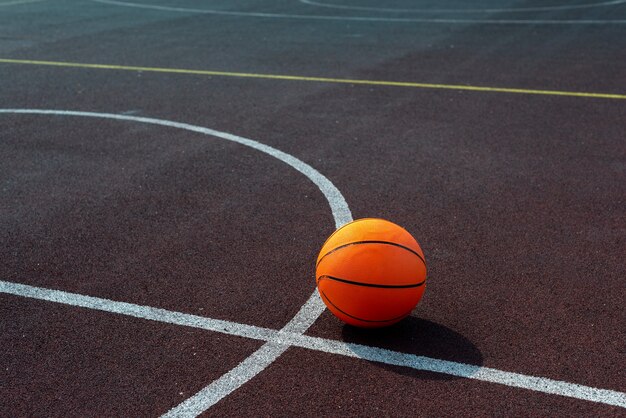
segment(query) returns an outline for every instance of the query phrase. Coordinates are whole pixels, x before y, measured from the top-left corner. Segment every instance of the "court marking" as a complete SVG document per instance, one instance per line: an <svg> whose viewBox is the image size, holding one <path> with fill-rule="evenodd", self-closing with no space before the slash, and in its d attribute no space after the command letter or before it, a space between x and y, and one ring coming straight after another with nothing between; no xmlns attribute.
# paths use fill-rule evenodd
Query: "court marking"
<svg viewBox="0 0 626 418"><path fill-rule="evenodd" d="M573 25L578 24L591 25L614 24L626 24L626 19L606 20L593 20L578 19L570 20L548 19L462 19L440 18L401 18L379 17L349 16L319 15L286 14L276 13L230 11L211 9L201 9L164 6L112 0L88 0L93 2L111 5L173 12L195 13L243 17L292 19L302 19L339 21L398 23L421 23L444 24L487 24L510 25Z"/></svg>
<svg viewBox="0 0 626 418"><path fill-rule="evenodd" d="M329 203L336 229L352 221L351 212L343 196L333 183L311 166L291 155L259 142L227 133L189 124L159 119L126 115L62 110L20 109L0 109L0 114L26 114L88 117L137 122L181 129L223 139L244 145L262 152L280 160L303 174L316 185ZM188 417L195 417L254 377L279 357L288 347L283 345L278 345L268 340L263 346L233 369L170 411L167 416ZM324 311L325 307L316 289L295 316L282 328L283 331L303 334Z"/></svg>
<svg viewBox="0 0 626 418"><path fill-rule="evenodd" d="M15 0L17 1L1 2L0 3L0 7L7 6L17 5L34 3L46 1L48 0Z"/></svg>
<svg viewBox="0 0 626 418"><path fill-rule="evenodd" d="M339 84L365 85L370 86L393 87L477 92L556 96L591 98L598 99L611 99L626 100L626 94L582 92L495 87L448 84L438 84L376 80L334 78L288 75L267 74L185 69L133 66L68 62L33 60L0 58L0 63L23 65L50 66L87 69L96 69L126 71L166 73L179 74L213 76L288 81L313 82Z"/></svg>
<svg viewBox="0 0 626 418"><path fill-rule="evenodd" d="M591 3L576 5L546 6L536 7L508 8L461 9L426 9L420 8L402 9L355 6L319 2L311 0L298 0L300 3L320 7L347 10L387 12L402 13L406 12L427 13L498 13L502 12L506 13L525 12L556 11L562 11L610 6L624 4L626 0L619 0L607 1L596 3Z"/></svg>
<svg viewBox="0 0 626 418"><path fill-rule="evenodd" d="M0 280L0 293L95 310L164 323L189 327L267 342L257 353L261 357L265 355L272 356L272 347L280 347L282 352L291 346L326 353L419 370L444 374L549 394L562 396L620 407L626 409L626 393L607 389L598 388L541 377L533 376L486 367L404 353L381 348L304 335L300 332L280 331L254 326L151 307L116 301L57 290L38 287ZM169 413L164 416L192 416L184 411L179 415ZM230 376L231 381L236 381L238 376Z"/></svg>

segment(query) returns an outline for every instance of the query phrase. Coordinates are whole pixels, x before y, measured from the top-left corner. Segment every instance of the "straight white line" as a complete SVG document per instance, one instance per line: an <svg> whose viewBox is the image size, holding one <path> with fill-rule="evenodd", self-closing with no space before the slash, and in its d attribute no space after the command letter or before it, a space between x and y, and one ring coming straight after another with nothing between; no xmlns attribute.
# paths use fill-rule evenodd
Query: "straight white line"
<svg viewBox="0 0 626 418"><path fill-rule="evenodd" d="M577 384L542 377L530 376L491 368L397 352L380 348L319 338L300 335L286 335L279 333L275 341L290 343L294 346L334 354L347 356L375 362L450 375L525 389L600 403L626 408L626 393L611 390L595 388Z"/></svg>
<svg viewBox="0 0 626 418"><path fill-rule="evenodd" d="M456 13L460 14L471 13L504 13L527 12L554 11L561 11L602 7L618 5L626 3L626 0L615 0L596 3L592 3L573 5L550 6L511 8L505 8L445 9L428 9L424 8L402 9L371 7L352 6L339 4L325 3L312 0L297 0L301 3L314 6L338 9L398 13Z"/></svg>
<svg viewBox="0 0 626 418"><path fill-rule="evenodd" d="M91 309L165 323L202 329L240 337L267 341L277 332L271 329L214 319L157 308L116 301L73 293L10 282L0 280L0 293L4 293L73 306Z"/></svg>
<svg viewBox="0 0 626 418"><path fill-rule="evenodd" d="M8 2L0 3L0 7L6 6L19 5L33 3L47 1L45 0L18 0L14 1L10 1Z"/></svg>
<svg viewBox="0 0 626 418"><path fill-rule="evenodd" d="M254 375L263 369L263 356L274 358L277 352L281 353L291 346L332 354L362 359L369 361L427 371L526 389L538 392L557 395L626 408L626 393L605 389L596 388L542 377L531 376L490 368L398 352L380 348L308 336L297 333L273 330L266 328L203 317L156 308L115 301L5 281L0 281L0 293L9 294L113 313L160 322L197 328L236 336L265 341L268 343L245 361L245 370ZM240 379L249 377L230 372L223 378L238 388L241 384ZM209 390L210 386L205 389L208 396L220 396Z"/></svg>
<svg viewBox="0 0 626 418"><path fill-rule="evenodd" d="M588 20L530 19L463 19L441 18L397 18L375 17L347 16L319 15L286 14L276 13L252 12L244 12L178 7L163 6L114 0L91 0L89 1L100 3L119 6L175 12L209 14L231 16L266 18L293 19L306 19L315 20L338 21L405 23L465 24L532 25L570 25L579 24L592 25L615 24L626 24L626 19L608 20Z"/></svg>
<svg viewBox="0 0 626 418"><path fill-rule="evenodd" d="M180 404L170 410L160 417L167 418L196 417L253 378L273 362L290 347L287 345L283 345L272 342L266 342L263 346L248 357L237 366Z"/></svg>

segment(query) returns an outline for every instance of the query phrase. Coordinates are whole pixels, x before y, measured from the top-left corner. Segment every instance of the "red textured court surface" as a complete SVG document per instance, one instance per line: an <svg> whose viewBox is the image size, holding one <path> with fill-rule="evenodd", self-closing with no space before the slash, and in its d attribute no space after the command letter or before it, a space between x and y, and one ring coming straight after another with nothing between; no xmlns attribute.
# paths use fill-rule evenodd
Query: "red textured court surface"
<svg viewBox="0 0 626 418"><path fill-rule="evenodd" d="M0 0L0 416L445 416L626 416L626 173L626 1L374 1L243 0L210 2L174 0ZM422 245L429 269L426 293L410 317L387 329L366 330L345 326L322 308L315 293L314 262L324 240L341 224L363 217L386 218L408 229Z"/></svg>

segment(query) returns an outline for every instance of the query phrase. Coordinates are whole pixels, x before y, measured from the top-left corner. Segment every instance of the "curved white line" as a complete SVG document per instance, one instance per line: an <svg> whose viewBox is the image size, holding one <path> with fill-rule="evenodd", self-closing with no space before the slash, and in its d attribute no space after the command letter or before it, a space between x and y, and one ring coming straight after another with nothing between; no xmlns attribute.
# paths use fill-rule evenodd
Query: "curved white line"
<svg viewBox="0 0 626 418"><path fill-rule="evenodd" d="M459 9L427 9L421 8L403 9L385 8L341 5L335 4L318 2L310 0L297 0L301 3L314 6L346 10L385 12L391 12L404 13L408 12L423 13L492 13L528 12L551 11L563 11L570 10L612 6L626 3L626 0L617 0L586 4L574 5L550 6L518 8L511 8Z"/></svg>
<svg viewBox="0 0 626 418"><path fill-rule="evenodd" d="M311 166L291 155L269 146L253 140L203 127L166 120L144 117L104 113L58 110L24 109L0 109L0 113L90 117L143 123L181 129L223 139L241 144L265 153L287 164L303 174L317 186L328 201L337 228L351 221L352 217L350 210L341 192L324 176ZM170 410L165 416L172 417L195 417L251 379L277 359L290 346L268 341L259 349L233 369L187 400ZM326 308L315 290L299 311L280 331L303 334Z"/></svg>
<svg viewBox="0 0 626 418"><path fill-rule="evenodd" d="M615 24L626 24L626 19L608 20L564 20L552 19L548 20L518 19L476 19L420 18L395 18L373 17L347 16L313 15L289 14L254 12L246 12L228 11L209 9L201 9L177 7L172 7L112 0L88 0L88 1L111 5L165 11L188 13L195 13L219 15L246 17L290 19L364 22L407 23L457 24L493 24L506 25L510 24L527 25L563 25L584 24L588 25Z"/></svg>
<svg viewBox="0 0 626 418"><path fill-rule="evenodd" d="M3 3L0 3L0 7L18 5L42 2L47 0L17 0L15 1L11 1Z"/></svg>

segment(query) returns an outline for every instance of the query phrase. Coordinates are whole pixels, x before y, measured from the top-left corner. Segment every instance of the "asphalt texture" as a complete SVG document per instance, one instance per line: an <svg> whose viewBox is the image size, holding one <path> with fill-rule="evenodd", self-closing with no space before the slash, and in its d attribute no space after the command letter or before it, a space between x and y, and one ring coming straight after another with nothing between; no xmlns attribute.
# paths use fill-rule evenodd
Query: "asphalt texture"
<svg viewBox="0 0 626 418"><path fill-rule="evenodd" d="M299 158L327 177L343 194L355 218L381 217L403 226L420 242L429 269L425 296L411 316L389 329L367 331L345 326L326 310L305 334L626 393L626 265L626 100L532 94L527 89L626 95L626 4L563 10L466 13L363 11L316 6L296 1L219 1L209 6L243 14L227 15L127 7L90 1L52 0L18 4L0 3L0 59L31 60L197 70L515 88L522 93L473 92L460 90L99 69L0 62L0 107L101 112L157 118L201 126L259 141ZM74 116L0 114L0 280L275 329L285 326L315 289L314 266L318 251L336 227L327 200L310 180L275 158L238 144L175 128ZM259 341L0 293L0 416L159 416L232 369L263 344ZM408 369L291 347L266 369L205 412L213 416L625 416L623 408L468 379ZM468 9L468 2L387 1L384 8ZM373 18L465 18L463 22L354 21L353 16ZM494 8L547 6L539 1L484 1L479 7ZM141 4L198 9L210 7L202 2L141 0ZM337 19L258 17L242 13L333 16ZM380 2L344 0L328 4L377 8ZM577 20L610 20L614 23L570 23ZM571 4L555 0L550 7Z"/></svg>

